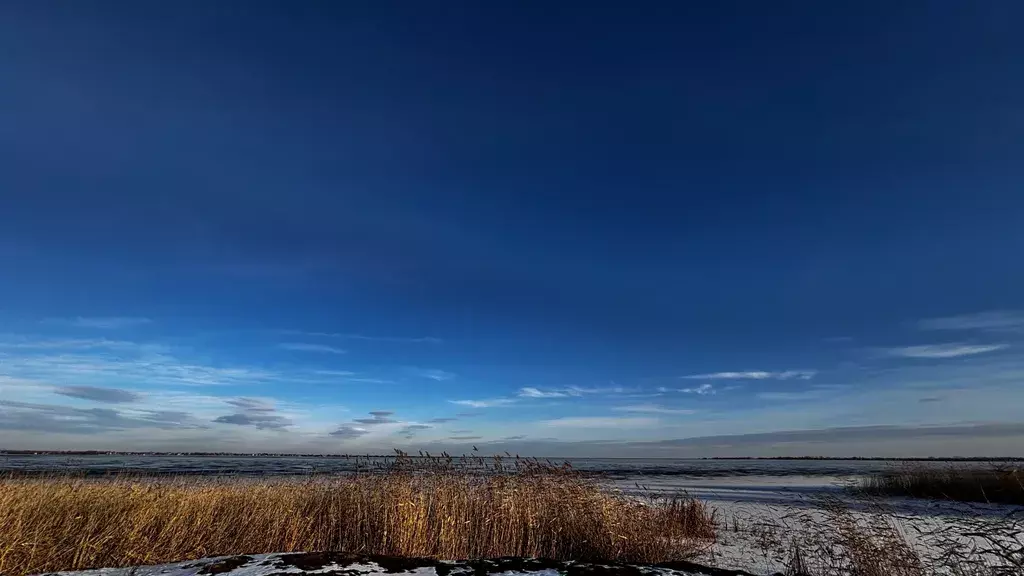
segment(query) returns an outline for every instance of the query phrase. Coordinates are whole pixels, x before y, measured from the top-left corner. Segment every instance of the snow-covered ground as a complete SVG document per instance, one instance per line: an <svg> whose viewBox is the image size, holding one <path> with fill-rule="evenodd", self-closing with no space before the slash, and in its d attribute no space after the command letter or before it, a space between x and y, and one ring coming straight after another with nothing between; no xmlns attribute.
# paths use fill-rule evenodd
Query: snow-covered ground
<svg viewBox="0 0 1024 576"><path fill-rule="evenodd" d="M817 573L829 573L844 561L838 542L856 540L863 534L874 538L880 552L891 553L895 548L885 539L904 542L908 558L919 558L932 572L943 573L943 567L970 562L1009 565L1013 562L1024 563L1024 508L1012 506L933 501L904 498L864 498L855 496L847 489L858 477L747 476L735 478L655 478L638 486L636 482L611 482L614 488L630 494L653 493L668 494L683 491L704 501L715 510L720 527L716 543L699 560L710 565L762 574L784 573L793 560L794 549L799 548L806 562L819 565ZM1019 565L1020 571L1007 574L1024 574L1024 565Z"/></svg>
<svg viewBox="0 0 1024 576"><path fill-rule="evenodd" d="M689 563L677 563L673 566L605 565L510 558L504 559L449 562L427 560L375 557L355 557L337 554L309 553L291 553L221 557L159 565L129 568L113 568L57 573L80 576L205 576L217 574L235 576L275 576L287 574L310 574L336 576L353 576L383 574L409 574L419 576L521 576L619 576L749 576L742 572L721 570Z"/></svg>

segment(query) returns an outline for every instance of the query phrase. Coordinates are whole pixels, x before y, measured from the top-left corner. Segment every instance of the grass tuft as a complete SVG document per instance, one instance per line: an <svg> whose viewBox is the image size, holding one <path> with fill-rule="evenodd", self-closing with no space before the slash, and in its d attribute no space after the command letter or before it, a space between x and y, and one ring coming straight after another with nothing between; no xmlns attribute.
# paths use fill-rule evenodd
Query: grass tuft
<svg viewBox="0 0 1024 576"><path fill-rule="evenodd" d="M96 479L64 477L0 478L0 573L10 575L171 562L210 556L299 551L323 551L446 559L460 559L514 556L591 561L660 562L689 558L707 548L715 538L713 514L699 501L686 497L643 501L602 490L596 483L565 468L521 460L490 467L490 473L466 472L448 461L434 459L430 466L414 466L402 457L387 469L349 476L262 479L109 477Z"/></svg>

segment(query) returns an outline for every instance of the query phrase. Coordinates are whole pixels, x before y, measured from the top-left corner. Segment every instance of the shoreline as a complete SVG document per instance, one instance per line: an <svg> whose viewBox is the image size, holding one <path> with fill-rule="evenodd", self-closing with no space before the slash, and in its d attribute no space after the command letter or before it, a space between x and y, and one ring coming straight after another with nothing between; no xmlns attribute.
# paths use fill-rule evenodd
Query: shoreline
<svg viewBox="0 0 1024 576"><path fill-rule="evenodd" d="M659 461L852 461L881 462L1024 462L1024 456L982 457L882 457L783 456L691 457L649 457L643 458L621 457L604 457L600 458L582 457L545 456L536 458L540 460L556 462L587 460L636 460ZM276 453L200 452L120 451L88 450L73 451L0 449L0 456L78 456L161 457L198 457L247 458L301 458L356 459L393 459L400 456L393 454L352 454ZM400 457L414 459L429 459L437 456L427 454L421 455L405 453ZM471 454L462 454L454 457L476 458Z"/></svg>

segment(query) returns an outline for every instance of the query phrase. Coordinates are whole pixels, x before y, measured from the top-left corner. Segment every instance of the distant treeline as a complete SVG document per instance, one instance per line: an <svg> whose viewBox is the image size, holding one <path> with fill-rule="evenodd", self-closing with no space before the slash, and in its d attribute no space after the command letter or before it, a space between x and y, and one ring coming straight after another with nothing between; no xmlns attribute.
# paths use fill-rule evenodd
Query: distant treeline
<svg viewBox="0 0 1024 576"><path fill-rule="evenodd" d="M925 462L929 461L946 462L952 461L961 462L1009 462L1024 461L1024 457L840 457L818 456L797 456L793 457L704 457L699 459L704 460L818 460L841 461L884 461L907 462Z"/></svg>
<svg viewBox="0 0 1024 576"><path fill-rule="evenodd" d="M211 456L218 457L282 457L337 458L373 458L394 457L394 455L346 454L312 454L290 453L246 453L224 452L164 452L130 451L75 450L0 450L0 455L22 456L27 455L54 456L141 456L164 457L170 456L203 457Z"/></svg>

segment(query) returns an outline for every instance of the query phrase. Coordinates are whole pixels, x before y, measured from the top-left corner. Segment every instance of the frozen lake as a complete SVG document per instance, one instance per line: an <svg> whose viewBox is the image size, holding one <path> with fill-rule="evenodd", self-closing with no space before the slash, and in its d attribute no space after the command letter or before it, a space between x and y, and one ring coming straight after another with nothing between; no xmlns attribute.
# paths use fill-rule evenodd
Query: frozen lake
<svg viewBox="0 0 1024 576"><path fill-rule="evenodd" d="M97 455L81 456L28 455L0 455L0 472L9 471L38 473L53 472L76 472L89 474L136 473L159 475L231 475L262 476L349 473L385 464L394 458L259 456L140 456ZM625 482L636 481L653 488L692 484L691 479L714 479L715 484L726 478L750 478L773 484L780 478L802 477L819 479L811 484L829 485L835 479L850 478L888 470L902 464L894 461L864 460L770 460L736 459L705 460L699 459L620 459L550 459L554 463L569 462L575 469ZM949 466L951 462L939 461L914 462L922 466ZM987 462L956 462L961 466L989 465Z"/></svg>

